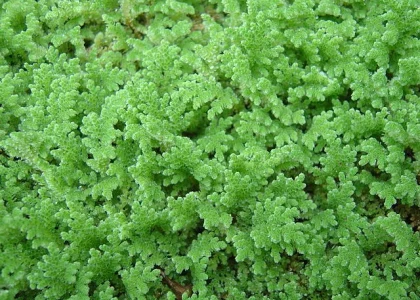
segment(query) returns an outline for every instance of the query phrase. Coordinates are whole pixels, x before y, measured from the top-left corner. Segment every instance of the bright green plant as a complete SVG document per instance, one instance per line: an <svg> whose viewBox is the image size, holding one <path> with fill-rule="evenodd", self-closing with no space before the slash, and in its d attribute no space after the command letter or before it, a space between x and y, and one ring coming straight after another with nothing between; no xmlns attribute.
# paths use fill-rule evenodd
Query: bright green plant
<svg viewBox="0 0 420 300"><path fill-rule="evenodd" d="M322 299L418 299L420 295L420 8L417 0L289 0L93 0L0 0L0 299Z"/></svg>

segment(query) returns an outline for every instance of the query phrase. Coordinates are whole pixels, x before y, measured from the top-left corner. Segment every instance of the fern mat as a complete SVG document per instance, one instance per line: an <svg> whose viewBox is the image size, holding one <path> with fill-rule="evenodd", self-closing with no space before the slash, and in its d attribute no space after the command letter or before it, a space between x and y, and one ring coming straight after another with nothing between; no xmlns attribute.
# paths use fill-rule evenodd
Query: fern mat
<svg viewBox="0 0 420 300"><path fill-rule="evenodd" d="M341 299L420 299L420 0L18 0L0 0L0 299L173 299Z"/></svg>

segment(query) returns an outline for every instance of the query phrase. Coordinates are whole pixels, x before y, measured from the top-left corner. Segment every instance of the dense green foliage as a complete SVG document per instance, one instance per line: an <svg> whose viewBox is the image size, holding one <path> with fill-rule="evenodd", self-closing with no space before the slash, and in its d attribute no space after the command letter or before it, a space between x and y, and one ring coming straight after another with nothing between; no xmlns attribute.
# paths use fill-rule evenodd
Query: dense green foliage
<svg viewBox="0 0 420 300"><path fill-rule="evenodd" d="M0 299L176 299L177 293L162 281L162 272L181 285L193 285L191 299L419 299L420 295L420 20L419 0L206 0L2 0L0 12Z"/></svg>

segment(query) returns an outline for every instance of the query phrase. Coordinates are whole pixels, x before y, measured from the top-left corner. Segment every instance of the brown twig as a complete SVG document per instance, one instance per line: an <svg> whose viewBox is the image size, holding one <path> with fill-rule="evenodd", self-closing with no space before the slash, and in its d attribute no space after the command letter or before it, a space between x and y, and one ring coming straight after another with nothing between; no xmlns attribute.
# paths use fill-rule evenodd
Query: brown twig
<svg viewBox="0 0 420 300"><path fill-rule="evenodd" d="M181 300L184 293L187 293L188 296L191 296L192 292L192 285L188 285L184 286L177 282L172 280L167 276L162 268L158 267L156 267L160 270L160 274L162 278L162 282L166 284L172 291L175 295L177 299L177 300Z"/></svg>

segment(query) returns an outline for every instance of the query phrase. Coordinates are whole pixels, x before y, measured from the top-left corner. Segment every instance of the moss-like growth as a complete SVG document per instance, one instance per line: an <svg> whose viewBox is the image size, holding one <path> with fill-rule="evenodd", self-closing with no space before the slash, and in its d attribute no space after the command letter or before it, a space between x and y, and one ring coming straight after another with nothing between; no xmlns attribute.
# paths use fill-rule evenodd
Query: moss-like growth
<svg viewBox="0 0 420 300"><path fill-rule="evenodd" d="M417 1L303 0L213 0L209 1L187 0L13 0L0 2L0 299L390 299L418 299L420 292L420 239L419 235L420 179L420 12Z"/></svg>

